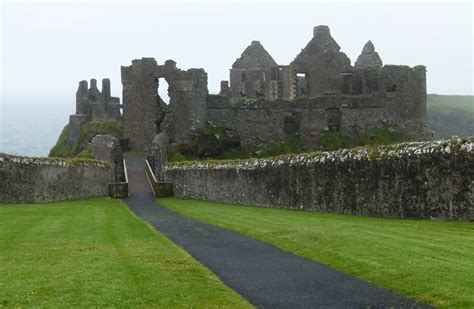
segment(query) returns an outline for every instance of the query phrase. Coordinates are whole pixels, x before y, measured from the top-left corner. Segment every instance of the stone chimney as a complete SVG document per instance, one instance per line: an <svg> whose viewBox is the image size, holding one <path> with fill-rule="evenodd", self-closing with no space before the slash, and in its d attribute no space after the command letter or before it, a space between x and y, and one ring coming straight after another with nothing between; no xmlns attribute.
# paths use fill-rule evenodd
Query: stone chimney
<svg viewBox="0 0 474 309"><path fill-rule="evenodd" d="M328 26L326 25L318 25L320 26L315 26L313 29L313 36L322 35L329 35L330 37L330 30Z"/></svg>
<svg viewBox="0 0 474 309"><path fill-rule="evenodd" d="M85 80L83 80L79 82L79 85L76 94L76 114L83 114L84 112L83 100L84 96L86 96L88 89L88 82Z"/></svg>
<svg viewBox="0 0 474 309"><path fill-rule="evenodd" d="M111 97L111 90L110 79L106 78L105 77L102 81L102 93L104 101L105 102L109 102Z"/></svg>
<svg viewBox="0 0 474 309"><path fill-rule="evenodd" d="M362 52L357 59L354 65L354 68L359 69L361 69L367 67L377 67L379 68L383 66L382 61L379 55L375 50L373 43L369 40L364 46Z"/></svg>

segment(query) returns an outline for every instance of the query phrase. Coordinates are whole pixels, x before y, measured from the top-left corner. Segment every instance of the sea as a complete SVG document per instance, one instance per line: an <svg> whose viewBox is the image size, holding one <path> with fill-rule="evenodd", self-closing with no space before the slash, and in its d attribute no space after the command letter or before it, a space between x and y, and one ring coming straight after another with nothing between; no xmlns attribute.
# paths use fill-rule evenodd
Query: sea
<svg viewBox="0 0 474 309"><path fill-rule="evenodd" d="M39 100L31 99L15 98L13 99L3 99L0 103L0 153L5 153L26 156L36 156L40 157L48 155L50 150L56 142L64 126L68 123L69 115L74 113L75 109L75 98L67 99L43 99Z"/></svg>

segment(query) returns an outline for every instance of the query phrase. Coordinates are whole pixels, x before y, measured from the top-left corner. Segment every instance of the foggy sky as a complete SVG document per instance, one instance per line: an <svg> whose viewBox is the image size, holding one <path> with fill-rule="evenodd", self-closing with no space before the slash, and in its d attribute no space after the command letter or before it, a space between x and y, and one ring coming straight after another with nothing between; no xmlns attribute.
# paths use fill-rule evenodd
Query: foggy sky
<svg viewBox="0 0 474 309"><path fill-rule="evenodd" d="M161 3L48 3L40 4L11 2L3 4L1 15L2 89L2 100L17 96L30 98L33 105L35 98L61 98L73 105L79 80L94 78L100 79L107 77L111 79L113 95L121 97L120 65L130 65L132 58L153 57L162 65L166 59L175 59L179 68L203 67L208 74L210 93L218 93L220 80L228 80L229 68L252 40L259 40L279 65L289 64L312 37L313 27L317 25L328 25L334 38L354 64L367 40L372 41L384 64L427 65L428 93L449 94L473 94L473 61L472 4L468 3L345 3L258 3Z"/></svg>

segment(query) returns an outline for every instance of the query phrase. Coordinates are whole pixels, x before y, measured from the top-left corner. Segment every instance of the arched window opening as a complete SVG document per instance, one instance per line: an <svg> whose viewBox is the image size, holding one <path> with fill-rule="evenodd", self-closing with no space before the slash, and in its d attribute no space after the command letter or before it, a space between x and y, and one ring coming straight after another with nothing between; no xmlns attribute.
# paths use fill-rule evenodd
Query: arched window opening
<svg viewBox="0 0 474 309"><path fill-rule="evenodd" d="M169 86L165 79L166 78L159 78L158 83L159 81L158 88L158 94L162 101L167 105L170 103L169 90Z"/></svg>

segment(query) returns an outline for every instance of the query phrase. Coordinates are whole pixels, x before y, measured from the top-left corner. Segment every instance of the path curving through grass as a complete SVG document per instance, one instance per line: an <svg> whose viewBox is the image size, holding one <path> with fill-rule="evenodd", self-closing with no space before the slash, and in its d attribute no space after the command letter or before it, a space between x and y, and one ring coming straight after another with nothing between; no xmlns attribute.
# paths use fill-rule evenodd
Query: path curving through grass
<svg viewBox="0 0 474 309"><path fill-rule="evenodd" d="M122 201L103 198L33 205L0 205L0 307L153 307L170 308L177 307L242 308L251 307L249 303L219 280L215 275L166 238L137 218L123 205Z"/></svg>
<svg viewBox="0 0 474 309"><path fill-rule="evenodd" d="M334 268L385 288L400 292L409 297L441 307L451 307L474 308L474 236L474 222L433 221L425 220L404 220L384 219L356 216L232 205L203 201L168 198L158 200L159 204L198 220L231 230L269 243L284 250L330 266Z"/></svg>

